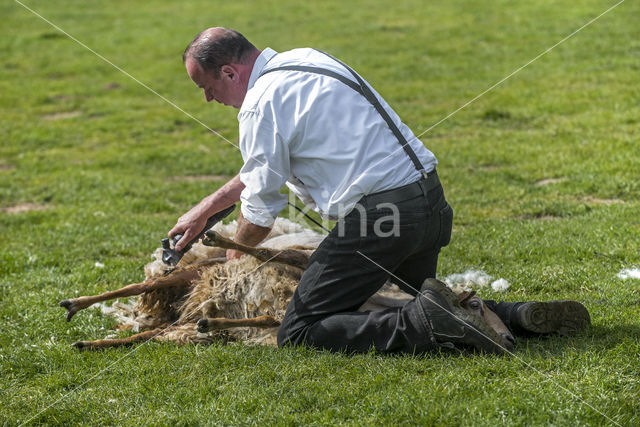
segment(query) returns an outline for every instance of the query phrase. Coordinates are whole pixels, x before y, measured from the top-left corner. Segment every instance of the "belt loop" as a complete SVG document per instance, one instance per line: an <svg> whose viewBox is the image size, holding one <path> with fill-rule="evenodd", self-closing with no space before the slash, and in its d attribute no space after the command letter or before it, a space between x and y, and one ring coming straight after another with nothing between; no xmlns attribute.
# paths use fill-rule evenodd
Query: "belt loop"
<svg viewBox="0 0 640 427"><path fill-rule="evenodd" d="M425 175L425 178L421 179L418 183L422 191L423 196L426 197L428 192L427 185L428 181Z"/></svg>
<svg viewBox="0 0 640 427"><path fill-rule="evenodd" d="M425 171L427 170L424 169L419 170L420 174L421 172L422 178L419 182L424 198L425 196L426 198L429 190L429 182L430 174Z"/></svg>

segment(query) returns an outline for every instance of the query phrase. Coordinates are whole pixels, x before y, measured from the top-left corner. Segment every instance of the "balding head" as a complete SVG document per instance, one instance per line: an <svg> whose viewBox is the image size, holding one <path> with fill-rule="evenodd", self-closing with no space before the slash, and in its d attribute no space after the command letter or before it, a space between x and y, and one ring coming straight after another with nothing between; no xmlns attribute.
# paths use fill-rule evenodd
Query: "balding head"
<svg viewBox="0 0 640 427"><path fill-rule="evenodd" d="M254 64L261 52L239 33L233 30L218 27L208 29L197 35L184 51L183 58L187 72L196 85L203 90L207 102L214 100L240 109L248 90L248 85Z"/></svg>
<svg viewBox="0 0 640 427"><path fill-rule="evenodd" d="M219 27L207 29L198 34L185 50L183 54L183 62L190 58L196 61L201 68L207 73L211 73L214 78L220 78L220 70L223 65L230 64L246 64L258 55L261 52L241 34L235 30Z"/></svg>

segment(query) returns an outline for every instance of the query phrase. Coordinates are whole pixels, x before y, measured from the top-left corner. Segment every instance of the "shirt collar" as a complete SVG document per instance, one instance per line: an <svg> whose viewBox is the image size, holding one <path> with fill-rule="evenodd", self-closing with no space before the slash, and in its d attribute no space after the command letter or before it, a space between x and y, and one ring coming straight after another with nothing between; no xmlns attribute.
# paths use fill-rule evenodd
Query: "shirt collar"
<svg viewBox="0 0 640 427"><path fill-rule="evenodd" d="M256 60L253 67L248 84L247 90L250 90L254 85L259 76L266 65L277 53L276 51L272 49L267 47L261 53Z"/></svg>

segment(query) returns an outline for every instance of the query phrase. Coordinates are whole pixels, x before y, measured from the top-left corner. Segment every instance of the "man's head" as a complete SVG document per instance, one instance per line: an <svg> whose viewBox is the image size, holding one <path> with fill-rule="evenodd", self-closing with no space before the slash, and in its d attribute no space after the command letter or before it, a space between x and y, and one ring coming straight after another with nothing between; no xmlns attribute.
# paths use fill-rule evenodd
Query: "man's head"
<svg viewBox="0 0 640 427"><path fill-rule="evenodd" d="M214 100L224 104L240 108L246 94L249 79L254 63L260 52L241 34L233 30L218 27L205 30L196 36L183 52L183 58L188 74L197 86L203 89L207 102Z"/></svg>

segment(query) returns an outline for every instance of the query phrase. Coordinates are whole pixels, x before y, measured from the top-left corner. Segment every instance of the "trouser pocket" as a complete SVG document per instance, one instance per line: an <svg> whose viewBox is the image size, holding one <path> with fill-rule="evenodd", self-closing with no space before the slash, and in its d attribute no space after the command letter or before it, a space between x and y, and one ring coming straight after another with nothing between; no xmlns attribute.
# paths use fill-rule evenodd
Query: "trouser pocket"
<svg viewBox="0 0 640 427"><path fill-rule="evenodd" d="M449 204L445 201L445 206L439 211L440 221L440 233L438 241L438 245L441 247L447 246L450 242L451 238L453 218L453 210Z"/></svg>

